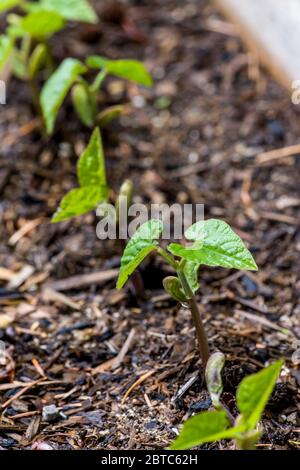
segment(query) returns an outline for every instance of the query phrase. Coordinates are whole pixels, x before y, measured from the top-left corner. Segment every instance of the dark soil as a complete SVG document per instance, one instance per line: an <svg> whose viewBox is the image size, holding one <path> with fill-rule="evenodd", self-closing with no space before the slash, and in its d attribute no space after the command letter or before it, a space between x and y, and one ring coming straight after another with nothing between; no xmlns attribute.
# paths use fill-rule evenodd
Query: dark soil
<svg viewBox="0 0 300 470"><path fill-rule="evenodd" d="M59 61L68 55L82 57L89 53L99 53L113 58L134 57L145 61L156 82L149 91L113 78L109 80L101 97L103 104L126 103L125 114L103 131L109 181L115 191L126 176L134 181L137 200L149 202L205 203L205 218L216 217L226 220L243 238L255 256L259 269L257 274L202 268L199 301L212 350L220 349L228 357L224 375L224 399L235 416L236 410L234 396L240 379L278 358L285 358L285 366L262 420L264 431L259 449L299 449L299 369L300 312L299 291L300 212L299 155L261 165L256 157L262 152L299 143L299 109L291 104L290 96L262 70L254 80L249 72L249 56L237 36L222 33L218 14L207 0L124 1L121 16L117 3L107 2L100 27L76 26L54 38L52 46ZM190 313L164 296L161 281L168 268L158 260L150 259L143 267L142 273L147 291L147 301L138 304L129 289L119 292L115 288L115 274L108 280L85 285L82 277L74 288L53 283L75 276L118 268L121 252L117 242L100 242L96 236L96 217L92 214L52 226L49 221L61 197L76 184L76 161L91 132L81 127L69 103L63 107L53 139L41 138L26 85L12 79L8 88L8 105L1 108L0 123L0 241L0 339L6 343L6 354L1 356L0 375L1 410L0 446L5 449L50 448L57 449L165 449L175 437L181 424L190 414L210 408L208 395L199 376L201 369ZM54 422L47 422L41 411L48 405L56 405L61 413ZM132 341L121 363L115 367L114 360L129 335ZM233 443L223 442L202 447L221 449L231 448ZM35 226L12 238L28 221L36 221ZM195 380L182 396L181 388L194 375ZM53 291L65 288L63 300L53 296ZM126 392L140 377L142 381L126 396ZM14 275L27 268L24 279Z"/></svg>

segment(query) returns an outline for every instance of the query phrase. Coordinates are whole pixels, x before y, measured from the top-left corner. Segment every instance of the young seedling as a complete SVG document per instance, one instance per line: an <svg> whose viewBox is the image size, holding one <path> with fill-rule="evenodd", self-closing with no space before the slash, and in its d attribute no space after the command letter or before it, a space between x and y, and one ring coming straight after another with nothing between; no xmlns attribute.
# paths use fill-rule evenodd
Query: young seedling
<svg viewBox="0 0 300 470"><path fill-rule="evenodd" d="M96 13L86 0L40 0L35 2L23 0L2 0L0 3L0 14L17 7L21 14L7 14L7 20L8 24L5 34L0 36L0 71L7 65L16 77L29 83L34 102L39 112L39 90L37 84L37 78L38 74L42 69L48 76L52 71L53 67L53 63L49 40L53 35L64 28L67 21L80 21L92 23L96 23L98 20Z"/></svg>
<svg viewBox="0 0 300 470"><path fill-rule="evenodd" d="M217 403L213 403L217 411L209 411L201 413L187 420L183 427L181 432L178 437L171 446L171 450L180 450L192 448L206 443L219 441L223 439L235 439L235 444L237 449L246 450L250 450L254 449L262 434L262 428L258 425L270 396L274 388L284 361L279 360L255 374L249 376L242 380L238 388L236 396L237 404L240 414L231 427L231 417L219 401L220 397L220 389L218 393ZM220 388L220 381L218 385Z"/></svg>
<svg viewBox="0 0 300 470"><path fill-rule="evenodd" d="M55 123L58 112L70 90L71 90L72 101L74 108L82 123L88 127L92 127L96 125L104 126L123 111L121 106L113 106L99 113L98 104L98 93L104 80L108 74L132 81L149 88L152 84L152 79L142 63L135 60L126 59L120 60L111 60L98 56L91 56L87 58L85 65L77 59L67 58L61 64L44 85L40 97L40 103L46 127L47 133L52 134L54 130ZM91 84L84 76L91 69L95 69L99 71Z"/></svg>
<svg viewBox="0 0 300 470"><path fill-rule="evenodd" d="M67 193L61 201L59 206L52 218L52 222L60 222L86 213L96 208L99 204L108 202L109 188L107 184L106 175L105 162L100 132L98 128L95 128L87 147L81 155L77 164L77 175L79 184L78 188L73 189Z"/></svg>
<svg viewBox="0 0 300 470"><path fill-rule="evenodd" d="M87 147L81 155L77 164L77 176L79 184L78 188L73 189L66 194L61 201L58 208L52 218L53 223L61 222L84 214L101 206L105 208L109 201L109 197L110 189L107 183L105 161L100 131L99 128L95 128ZM133 183L129 180L125 180L121 186L119 192L116 202L115 214L116 218L116 223L118 223L119 205L126 201L126 208L131 205L133 190ZM133 284L137 298L144 298L144 293L143 284L138 271L133 279Z"/></svg>
<svg viewBox="0 0 300 470"><path fill-rule="evenodd" d="M162 256L169 265L176 271L177 277L169 276L163 280L164 289L176 300L190 309L195 327L201 356L204 368L209 358L209 347L200 312L196 301L195 294L199 288L198 279L198 272L200 265L216 266L248 270L257 270L256 264L251 254L247 249L238 235L224 221L212 219L195 223L185 232L186 240L193 241L191 245L184 246L175 242L168 245L168 252L159 245L159 238L163 231L163 222L154 218L138 228L124 250L117 284L117 288L121 289L138 266L150 252L155 251Z"/></svg>

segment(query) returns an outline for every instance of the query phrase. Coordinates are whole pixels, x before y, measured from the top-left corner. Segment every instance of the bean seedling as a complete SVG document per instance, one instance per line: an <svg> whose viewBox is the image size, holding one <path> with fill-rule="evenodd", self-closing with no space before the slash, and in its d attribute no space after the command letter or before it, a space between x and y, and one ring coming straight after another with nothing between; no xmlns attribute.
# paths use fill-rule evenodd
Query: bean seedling
<svg viewBox="0 0 300 470"><path fill-rule="evenodd" d="M71 218L79 216L97 208L101 205L104 209L109 200L110 189L107 183L105 161L100 131L99 128L95 128L88 145L80 157L77 164L77 175L79 187L73 189L66 194L61 201L58 208L52 218L53 223L61 222ZM132 201L133 187L131 180L125 180L121 186L116 201L116 209L114 213L118 224L119 213L118 206L126 200L126 206L129 207ZM137 298L141 298L144 296L142 279L137 271L132 281Z"/></svg>
<svg viewBox="0 0 300 470"><path fill-rule="evenodd" d="M220 400L220 396L222 392L222 384L220 374L220 356L212 359L212 362L207 366L206 373L207 385L211 395L213 404L216 410L201 413L187 420L182 429L178 437L171 446L171 450L180 450L187 449L207 443L219 441L223 439L234 439L236 448L243 450L250 450L254 449L262 434L262 428L258 425L270 396L271 396L284 361L279 360L262 370L243 379L239 385L236 396L237 405L240 413L236 420L232 424L232 416L222 404ZM219 364L216 366L215 362L216 360Z"/></svg>
<svg viewBox="0 0 300 470"><path fill-rule="evenodd" d="M99 113L97 98L99 90L104 80L108 74L132 81L147 87L151 86L152 82L152 78L145 68L143 64L138 61L129 59L115 60L110 60L100 56L91 56L87 58L85 65L77 59L69 58L65 59L45 83L41 92L40 103L46 128L48 134L52 134L54 129L56 117L63 102L71 89L72 101L73 105L76 112L83 124L89 127L106 124L122 112L122 106L113 106ZM91 69L95 69L99 71L91 84L84 76Z"/></svg>
<svg viewBox="0 0 300 470"><path fill-rule="evenodd" d="M239 236L224 221L213 219L198 222L189 227L185 233L186 240L193 241L191 245L184 246L175 242L168 245L167 251L159 245L159 238L163 231L163 221L156 219L151 219L138 228L128 243L124 251L117 283L117 288L121 289L138 266L150 252L155 251L163 257L167 263L173 267L176 272L177 276L169 276L164 279L163 284L165 290L176 300L190 309L195 327L199 345L200 353L204 368L209 358L209 347L200 312L196 301L195 294L199 288L198 277L198 270L201 265L215 266L248 270L257 270L256 264L251 254L245 246Z"/></svg>
<svg viewBox="0 0 300 470"><path fill-rule="evenodd" d="M106 178L106 172L104 155L100 132L96 127L91 137L88 145L79 158L77 165L77 175L79 184L78 188L73 189L66 194L61 201L59 206L52 218L52 222L60 222L86 213L94 209L100 204L108 201L109 189Z"/></svg>
<svg viewBox="0 0 300 470"><path fill-rule="evenodd" d="M35 104L39 111L39 90L36 82L38 73L42 70L45 72L46 77L53 71L53 62L51 50L49 42L50 38L65 27L67 21L81 21L91 23L96 23L99 19L87 0L41 0L34 2L23 0L2 0L0 3L0 13L16 8L23 12L23 16L13 13L7 14L7 20L8 24L5 34L0 36L0 72L6 65L16 77L29 83L29 84Z"/></svg>

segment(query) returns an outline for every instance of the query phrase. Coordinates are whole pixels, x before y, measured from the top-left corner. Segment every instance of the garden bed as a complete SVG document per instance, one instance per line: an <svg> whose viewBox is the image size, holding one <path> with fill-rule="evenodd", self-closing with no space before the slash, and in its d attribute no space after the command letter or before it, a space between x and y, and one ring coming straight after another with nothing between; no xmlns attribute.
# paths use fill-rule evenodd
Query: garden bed
<svg viewBox="0 0 300 470"><path fill-rule="evenodd" d="M202 269L198 299L212 349L224 351L227 360L224 372L224 398L232 413L236 413L234 398L237 385L245 375L257 371L270 361L284 357L285 366L263 418L264 433L258 449L299 449L298 407L300 375L297 366L297 342L300 338L299 268L300 230L299 158L297 154L276 158L263 152L299 143L299 109L291 104L290 96L262 70L253 75L253 64L233 28L221 19L208 1L155 1L132 2L120 12L113 2L101 13L102 25L77 27L53 37L54 54L59 58L97 53L113 58L134 57L144 61L154 77L154 87L148 90L110 78L102 94L104 104L126 103L124 114L103 131L108 177L116 191L126 175L132 178L138 200L150 202L205 203L205 218L214 217L226 220L251 248L260 270L254 274L235 271ZM164 263L151 257L143 266L142 272L147 294L147 301L138 303L129 289L117 292L115 285L121 252L117 242L100 242L96 236L97 218L92 214L51 226L50 219L61 197L76 184L75 163L91 134L78 123L70 104L60 112L55 135L52 139L41 138L26 86L12 79L8 88L8 104L1 108L0 123L1 264L0 275L0 339L9 345L7 362L0 370L2 413L0 424L0 447L7 449L42 448L48 446L54 449L162 449L169 446L183 420L193 413L210 408L209 396L200 378L201 365L195 345L195 335L189 312L164 295L161 280L168 272ZM42 408L54 404L61 413L51 424L42 415ZM223 441L203 448L229 449L232 443ZM84 276L98 272L96 283Z"/></svg>

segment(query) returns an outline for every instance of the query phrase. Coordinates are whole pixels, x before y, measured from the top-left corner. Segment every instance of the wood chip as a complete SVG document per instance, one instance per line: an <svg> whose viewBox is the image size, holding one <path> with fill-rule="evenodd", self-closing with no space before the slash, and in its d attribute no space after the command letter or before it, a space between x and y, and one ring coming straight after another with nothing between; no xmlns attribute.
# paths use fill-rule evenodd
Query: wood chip
<svg viewBox="0 0 300 470"><path fill-rule="evenodd" d="M285 223L291 225L300 225L300 219L293 217L280 213L264 211L260 211L259 214L260 217L269 220L281 223Z"/></svg>
<svg viewBox="0 0 300 470"><path fill-rule="evenodd" d="M8 288L11 289L15 289L19 287L33 274L35 270L33 266L29 265L25 265L10 281L8 284Z"/></svg>
<svg viewBox="0 0 300 470"><path fill-rule="evenodd" d="M43 223L47 220L44 216L36 219L27 222L16 232L12 235L8 241L9 246L15 246L22 238L39 225Z"/></svg>
<svg viewBox="0 0 300 470"><path fill-rule="evenodd" d="M119 367L123 361L126 355L132 344L135 334L135 330L136 329L132 328L126 340L117 356L114 361L111 367L113 370Z"/></svg>
<svg viewBox="0 0 300 470"><path fill-rule="evenodd" d="M66 295L56 291L53 289L48 287L43 290L42 295L44 301L52 302L62 304L67 306L74 310L78 311L80 310L80 306L75 302L68 297Z"/></svg>
<svg viewBox="0 0 300 470"><path fill-rule="evenodd" d="M292 334L289 330L274 323L269 320L258 315L241 310L235 309L234 313L255 323L257 323L261 325L270 329L278 331L284 334Z"/></svg>
<svg viewBox="0 0 300 470"><path fill-rule="evenodd" d="M117 269L109 269L111 270L102 271L80 275L73 276L68 278L53 282L46 285L45 288L50 288L57 291L76 289L86 286L94 284L100 284L116 278L118 276L119 270Z"/></svg>
<svg viewBox="0 0 300 470"><path fill-rule="evenodd" d="M300 144L290 146L281 148L269 151L258 154L255 160L255 163L259 165L272 164L277 161L288 157L293 156L299 155L300 157Z"/></svg>
<svg viewBox="0 0 300 470"><path fill-rule="evenodd" d="M39 415L35 415L30 422L27 429L25 435L25 437L30 443L34 437L38 434L41 421L41 416Z"/></svg>
<svg viewBox="0 0 300 470"><path fill-rule="evenodd" d="M15 400L28 391L28 390L36 385L44 379L39 379L39 380L32 382L28 384L14 395L8 399L5 403L1 405L1 408L4 409L8 406Z"/></svg>
<svg viewBox="0 0 300 470"><path fill-rule="evenodd" d="M0 268L0 280L5 281L10 281L15 277L16 273L14 271L1 267Z"/></svg>
<svg viewBox="0 0 300 470"><path fill-rule="evenodd" d="M131 385L124 395L121 403L123 404L126 400L131 392L140 385L157 371L157 369L154 369L150 370L145 373L135 381L133 385Z"/></svg>
<svg viewBox="0 0 300 470"><path fill-rule="evenodd" d="M110 369L115 360L115 358L112 358L108 360L92 369L91 372L92 375L96 375L106 371Z"/></svg>

